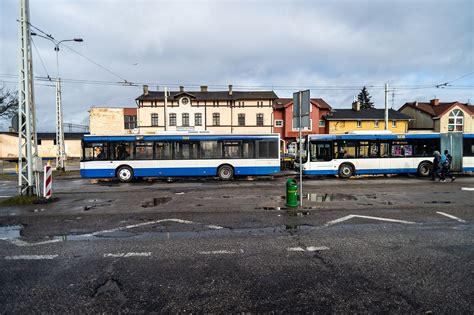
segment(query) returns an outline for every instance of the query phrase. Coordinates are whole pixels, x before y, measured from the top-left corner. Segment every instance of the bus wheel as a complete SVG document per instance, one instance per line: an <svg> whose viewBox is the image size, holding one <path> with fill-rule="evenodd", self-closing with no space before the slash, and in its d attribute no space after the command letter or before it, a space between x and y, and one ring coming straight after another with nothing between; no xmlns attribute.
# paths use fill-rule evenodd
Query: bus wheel
<svg viewBox="0 0 474 315"><path fill-rule="evenodd" d="M222 180L228 180L232 179L233 175L233 168L229 165L223 165L218 168L218 177Z"/></svg>
<svg viewBox="0 0 474 315"><path fill-rule="evenodd" d="M432 168L432 164L429 162L425 161L421 163L420 163L417 170L418 175L422 177L426 177L430 175Z"/></svg>
<svg viewBox="0 0 474 315"><path fill-rule="evenodd" d="M351 164L343 163L339 168L339 169L338 173L340 178L350 178L353 174L354 173L354 169L352 165Z"/></svg>
<svg viewBox="0 0 474 315"><path fill-rule="evenodd" d="M127 183L132 181L133 177L133 171L130 167L126 166L122 166L118 168L117 172L117 176L120 181L124 183Z"/></svg>

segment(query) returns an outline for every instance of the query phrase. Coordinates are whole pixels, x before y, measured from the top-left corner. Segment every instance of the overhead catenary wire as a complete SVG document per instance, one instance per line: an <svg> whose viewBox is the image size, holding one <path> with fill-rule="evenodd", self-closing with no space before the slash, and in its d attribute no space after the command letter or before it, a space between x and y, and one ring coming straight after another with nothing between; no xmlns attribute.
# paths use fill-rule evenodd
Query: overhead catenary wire
<svg viewBox="0 0 474 315"><path fill-rule="evenodd" d="M264 90L269 88L273 90L287 90L308 89L317 91L326 90L330 91L359 90L364 86L368 87L372 89L381 90L385 89L383 85L367 85L361 84L359 85L277 85L234 85L233 88L238 89ZM134 82L136 83L117 81L94 80L88 79L72 79L64 78L60 80L64 83L71 84L80 84L95 85L135 87L140 85L161 86L175 87L184 86L191 88L200 88L200 84L167 83L147 82ZM433 89L438 89L437 85L392 85L390 90L410 90ZM451 86L441 87L443 89L470 89L474 88L474 85L449 85ZM222 89L228 87L228 85L222 84L212 84L207 86L210 88ZM19 76L12 74L0 74L0 77L11 78L16 78ZM40 77L36 76L34 80L43 81L49 81L49 77Z"/></svg>
<svg viewBox="0 0 474 315"><path fill-rule="evenodd" d="M43 68L48 78L50 78L49 74L39 51L33 39L31 39L31 41L39 58Z"/></svg>
<svg viewBox="0 0 474 315"><path fill-rule="evenodd" d="M442 87L447 86L451 83L459 80L474 74L474 70L473 72L468 73L461 76L457 78L446 82L441 84L436 85L436 87Z"/></svg>

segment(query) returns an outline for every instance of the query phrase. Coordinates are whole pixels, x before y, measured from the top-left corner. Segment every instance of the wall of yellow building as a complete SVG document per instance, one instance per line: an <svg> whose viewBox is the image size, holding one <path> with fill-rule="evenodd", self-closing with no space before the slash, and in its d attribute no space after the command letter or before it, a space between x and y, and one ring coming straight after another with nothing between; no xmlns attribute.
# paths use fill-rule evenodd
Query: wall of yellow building
<svg viewBox="0 0 474 315"><path fill-rule="evenodd" d="M343 134L349 132L365 130L378 131L385 130L385 122L379 120L378 127L375 126L374 120L361 120L361 127L357 127L357 120L352 121L348 120L342 120L340 121L329 121L329 134ZM408 130L408 121L397 120L395 128L392 126L392 122L393 121L389 120L388 130L392 131L392 133L406 133Z"/></svg>
<svg viewBox="0 0 474 315"><path fill-rule="evenodd" d="M16 135L6 134L0 134L0 159L18 158L18 138ZM80 158L82 150L81 145L81 140L77 139L65 139L65 152L67 158ZM54 158L56 155L56 145L54 145L54 140L47 140L43 139L38 147L38 155L41 157L50 157Z"/></svg>
<svg viewBox="0 0 474 315"><path fill-rule="evenodd" d="M91 135L104 135L125 134L130 132L124 128L124 119L123 108L108 108L92 107L89 111L89 129Z"/></svg>

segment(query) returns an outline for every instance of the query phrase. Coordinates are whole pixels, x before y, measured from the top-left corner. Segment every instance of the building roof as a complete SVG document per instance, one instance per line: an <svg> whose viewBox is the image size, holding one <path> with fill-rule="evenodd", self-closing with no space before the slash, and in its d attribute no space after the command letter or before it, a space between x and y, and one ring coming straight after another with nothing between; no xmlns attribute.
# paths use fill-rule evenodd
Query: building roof
<svg viewBox="0 0 474 315"><path fill-rule="evenodd" d="M398 111L402 111L404 108L408 107L422 111L433 117L440 117L450 109L456 105L464 108L474 116L474 106L465 103L461 103L456 101L452 102L438 102L436 106L433 102L418 102L408 102L403 105Z"/></svg>
<svg viewBox="0 0 474 315"><path fill-rule="evenodd" d="M293 104L293 99L291 98L280 98L274 101L274 109L280 109L285 108ZM311 98L311 103L316 106L322 109L326 109L331 110L332 108L328 103L321 98Z"/></svg>
<svg viewBox="0 0 474 315"><path fill-rule="evenodd" d="M64 135L64 139L67 140L79 140L83 138L85 134L86 135L89 133L79 133L69 132L65 132ZM37 133L37 139L46 140L52 140L56 139L56 133L54 132L46 132L42 133Z"/></svg>
<svg viewBox="0 0 474 315"><path fill-rule="evenodd" d="M65 140L78 140L83 139L84 135L88 135L90 133L75 133L71 132L71 133L66 132L64 135ZM41 133L37 133L37 139L40 140L52 140L56 139L56 133L54 132L39 132ZM18 137L18 133L17 132L7 131L3 131L5 132L0 132L0 134L3 134L11 136Z"/></svg>
<svg viewBox="0 0 474 315"><path fill-rule="evenodd" d="M229 91L170 91L169 94L169 100L178 99L182 95L186 95L196 100L209 101L224 100L222 101L235 100L266 100L271 99L273 100L278 98L274 91L232 91L232 94L229 94ZM157 101L164 100L164 91L149 91L147 95L142 94L135 99L141 101L146 101L150 100Z"/></svg>
<svg viewBox="0 0 474 315"><path fill-rule="evenodd" d="M334 109L330 114L326 115L326 120L384 120L385 116L385 109L362 109L358 111L351 109ZM409 120L412 118L407 115L391 109L389 109L388 115L390 120Z"/></svg>

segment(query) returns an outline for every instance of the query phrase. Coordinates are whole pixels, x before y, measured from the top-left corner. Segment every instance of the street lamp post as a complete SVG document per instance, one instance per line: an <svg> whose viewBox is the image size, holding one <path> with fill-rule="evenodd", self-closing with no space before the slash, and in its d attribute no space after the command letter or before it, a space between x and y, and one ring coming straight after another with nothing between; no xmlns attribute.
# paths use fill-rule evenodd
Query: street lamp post
<svg viewBox="0 0 474 315"><path fill-rule="evenodd" d="M61 83L59 69L59 56L60 44L64 42L72 41L77 42L83 42L82 38L67 39L65 40L57 41L53 38L49 36L43 36L32 32L31 35L41 37L49 40L55 45L54 49L56 53L57 76L56 79L56 144L56 169L65 171L65 149L64 136L63 115L62 110L61 87Z"/></svg>

